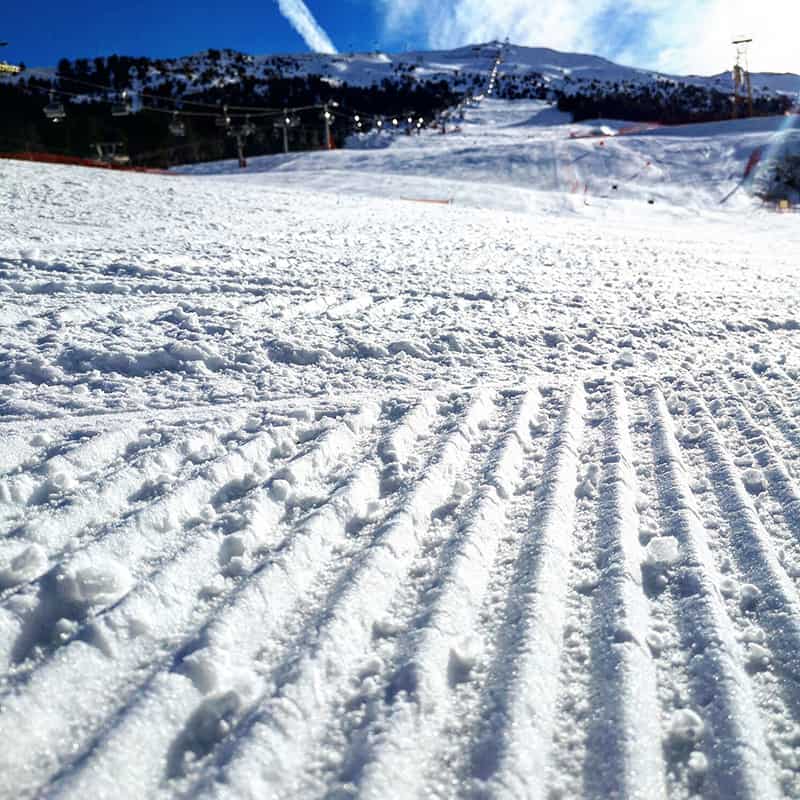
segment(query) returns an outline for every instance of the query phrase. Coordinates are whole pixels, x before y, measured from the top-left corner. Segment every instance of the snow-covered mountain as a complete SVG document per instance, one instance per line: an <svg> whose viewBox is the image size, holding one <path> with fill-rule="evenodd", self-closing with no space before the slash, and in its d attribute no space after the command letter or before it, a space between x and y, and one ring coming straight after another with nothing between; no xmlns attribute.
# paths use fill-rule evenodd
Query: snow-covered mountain
<svg viewBox="0 0 800 800"><path fill-rule="evenodd" d="M221 159L234 153L221 108L226 105L234 110L233 124L255 124L247 155L264 155L281 150L282 132L274 125L284 108L296 109L288 150L320 148L322 135L332 135L340 147L350 134L376 127L380 117L422 118L427 123L470 97L492 94L498 99L544 101L580 120L611 119L671 125L727 120L731 115L731 74L711 76L675 76L619 65L600 57L492 42L444 51L423 52L278 55L249 55L230 50L213 50L174 59L155 59L114 56L60 62L55 68L27 70L4 86L3 108L9 110L11 121L0 130L0 148L10 151L55 149L70 156L85 157L91 149L95 130L103 130L105 138L123 142L136 165L161 167ZM800 75L753 74L755 117L778 116L793 110L800 94ZM57 132L42 110L52 92L65 104L64 119ZM131 92L133 110L155 113L125 118L110 113L109 103L119 103L122 90ZM333 134L322 134L319 105L336 101L337 109ZM182 134L172 135L169 114L182 114Z"/></svg>
<svg viewBox="0 0 800 800"><path fill-rule="evenodd" d="M168 80L174 81L187 92L201 91L247 80L320 76L331 82L363 87L378 86L384 81L446 81L456 88L468 88L470 84L489 75L498 53L502 53L503 61L500 77L506 81L518 82L532 75L538 76L554 90L571 91L596 83L643 85L666 81L730 93L733 87L731 71L711 76L680 76L620 65L599 56L489 42L443 51L415 51L391 54L381 52L328 54L290 54L250 55L231 50L211 50L172 59L134 59L144 67L133 74L133 85L156 88ZM755 73L751 76L756 93L800 94L800 74ZM34 74L53 78L57 72L52 69L28 70L21 78ZM95 61L86 61L86 70L78 68L89 76L96 70ZM11 82L20 78L8 77Z"/></svg>
<svg viewBox="0 0 800 800"><path fill-rule="evenodd" d="M666 80L731 92L733 88L731 71L711 76L680 76L620 65L602 57L588 54L566 53L546 48L536 48L490 42L444 51L416 51L390 55L382 53L358 53L331 55L256 56L251 62L255 70L278 66L282 71L298 75L319 74L354 85L370 85L400 74L413 73L416 79L449 80L458 85L473 74L489 75L498 51L503 53L502 75L518 77L538 73L556 88L591 82L626 82L638 84ZM800 94L800 74L751 73L755 91ZM209 54L205 53L188 58L189 63L201 61ZM188 59L177 59L182 67Z"/></svg>

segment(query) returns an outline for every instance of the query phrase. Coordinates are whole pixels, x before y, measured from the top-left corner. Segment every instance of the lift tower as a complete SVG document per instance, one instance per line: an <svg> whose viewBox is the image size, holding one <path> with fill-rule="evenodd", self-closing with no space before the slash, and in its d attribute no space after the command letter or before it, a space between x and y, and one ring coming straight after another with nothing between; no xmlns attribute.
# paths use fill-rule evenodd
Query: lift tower
<svg viewBox="0 0 800 800"><path fill-rule="evenodd" d="M751 77L749 67L749 45L754 41L750 38L742 38L732 41L736 49L736 62L733 69L733 77L734 89L732 114L734 119L740 117L740 110L746 108L746 114L742 113L742 116L753 117L753 101Z"/></svg>

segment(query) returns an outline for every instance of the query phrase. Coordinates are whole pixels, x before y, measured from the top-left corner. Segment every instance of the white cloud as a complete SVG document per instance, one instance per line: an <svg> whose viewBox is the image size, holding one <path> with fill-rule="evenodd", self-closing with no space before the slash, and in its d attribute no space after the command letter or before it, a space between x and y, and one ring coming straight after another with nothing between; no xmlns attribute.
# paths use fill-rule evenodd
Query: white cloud
<svg viewBox="0 0 800 800"><path fill-rule="evenodd" d="M328 35L315 19L303 0L276 0L281 12L300 35L308 46L313 52L326 53L337 53L336 49Z"/></svg>
<svg viewBox="0 0 800 800"><path fill-rule="evenodd" d="M708 4L702 22L683 44L684 57L689 61L696 57L700 64L732 62L733 49L730 43L734 37L746 36L754 39L751 49L751 68L755 71L800 72L800 48L798 44L798 31L800 27L800 4L794 0L764 0L760 2L740 0L717 0Z"/></svg>
<svg viewBox="0 0 800 800"><path fill-rule="evenodd" d="M715 73L730 68L734 57L732 38L744 34L755 39L750 53L753 71L800 71L800 49L796 43L800 26L800 2L796 0L685 0L438 0L377 0L383 11L387 33L396 40L411 34L424 35L429 46L446 48L508 36L514 43L594 53L635 65L676 72Z"/></svg>

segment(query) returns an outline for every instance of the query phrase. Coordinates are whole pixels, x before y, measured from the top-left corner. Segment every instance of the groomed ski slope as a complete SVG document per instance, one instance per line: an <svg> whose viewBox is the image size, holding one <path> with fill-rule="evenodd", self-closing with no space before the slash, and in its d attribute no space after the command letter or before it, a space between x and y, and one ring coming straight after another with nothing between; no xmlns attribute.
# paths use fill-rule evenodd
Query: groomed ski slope
<svg viewBox="0 0 800 800"><path fill-rule="evenodd" d="M595 140L571 140L562 119L519 124L547 110L491 102L471 113L460 134L403 138L387 147L259 160L246 174L218 164L211 175L141 175L0 161L0 798L210 798L775 798L800 796L800 308L797 216L763 212L741 191L723 206L751 150L770 135L738 126L608 140L602 155ZM629 154L679 165L610 193ZM583 154L580 191L557 173ZM500 172L502 140L521 166Z"/></svg>
<svg viewBox="0 0 800 800"><path fill-rule="evenodd" d="M236 176L239 182L338 193L344 191L381 197L448 200L463 206L514 211L563 213L581 205L581 216L622 218L628 202L642 203L652 200L666 207L671 216L692 217L699 211L706 218L739 210L749 216L755 207L751 198L735 190L741 184L749 159L759 147L765 155L788 132L795 137L800 129L800 115L662 127L612 120L572 123L570 117L542 101L484 102L467 110L465 120L450 121L446 137L427 129L421 137L383 132L351 137L349 148L335 151L250 158L247 173ZM239 171L237 162L223 161L177 168L180 173L228 178Z"/></svg>

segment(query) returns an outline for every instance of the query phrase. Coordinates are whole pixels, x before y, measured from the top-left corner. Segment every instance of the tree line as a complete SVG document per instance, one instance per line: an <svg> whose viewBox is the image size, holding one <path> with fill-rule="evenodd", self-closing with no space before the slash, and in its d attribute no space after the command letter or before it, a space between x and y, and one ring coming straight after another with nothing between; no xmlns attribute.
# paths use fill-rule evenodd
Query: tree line
<svg viewBox="0 0 800 800"><path fill-rule="evenodd" d="M236 141L217 125L214 109L221 115L224 105L274 109L321 105L335 100L339 104L331 131L336 147L358 129L354 114L390 118L411 113L428 121L470 95L484 91L486 74L459 69L445 79L420 79L416 64L397 63L391 75L370 86L351 85L304 71L313 70L313 57L276 56L261 60L233 51L210 50L195 56L172 60L119 56L59 61L56 75L25 73L14 81L0 82L0 107L3 111L0 151L39 150L81 157L92 155L94 142L120 141L135 165L160 167L236 156ZM575 121L605 118L675 124L729 119L732 111L730 94L717 88L663 79L648 82L583 80L568 79L558 88L536 71L500 75L494 95L506 99L543 99L572 114ZM279 118L261 118L253 112L254 131L246 141L247 155L278 153L284 148ZM324 146L319 108L298 113L295 125L288 132L290 149L297 150ZM764 90L754 96L755 115L782 114L791 108L789 97ZM125 89L148 94L144 104L157 110L143 110L135 100L130 116L112 117L111 108ZM54 125L43 113L50 89L65 107L66 117ZM183 136L176 136L170 127L174 110L182 111ZM206 116L192 116L193 103L207 103ZM72 99L57 92L80 95Z"/></svg>
<svg viewBox="0 0 800 800"><path fill-rule="evenodd" d="M270 67L261 75L246 70L243 62L226 65L228 80L220 82L219 51L209 51L197 72L188 62L181 71L165 71L165 61L120 56L59 61L56 76L23 73L15 82L0 82L0 107L3 111L3 125L0 131L0 152L41 151L80 157L92 156L95 142L120 142L135 165L157 167L234 157L237 143L216 123L226 105L252 107L253 132L246 140L247 155L271 154L283 150L282 115L259 116L259 109L299 108L337 102L330 130L335 146L342 146L346 138L358 130L355 115L391 117L412 113L429 121L464 97L446 81L417 80L407 75L366 87L340 83L333 85L321 75L284 75L279 67ZM288 132L290 149L299 150L324 147L324 125L319 107L293 114L293 125ZM55 101L64 104L65 118L53 124L42 112L53 89ZM129 116L112 116L111 111L124 89L131 91L133 102ZM176 112L183 125L183 135L177 137L169 128ZM244 121L241 111L234 112L233 128ZM88 84L110 87L106 92ZM148 96L138 100L142 91Z"/></svg>

